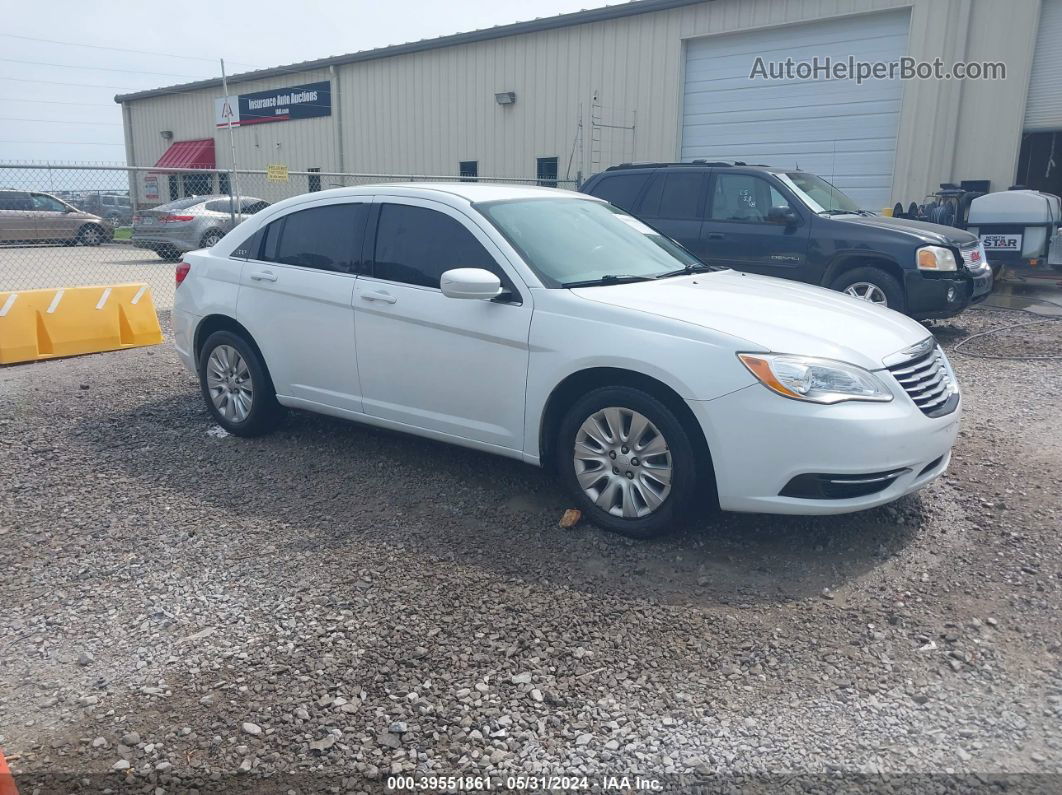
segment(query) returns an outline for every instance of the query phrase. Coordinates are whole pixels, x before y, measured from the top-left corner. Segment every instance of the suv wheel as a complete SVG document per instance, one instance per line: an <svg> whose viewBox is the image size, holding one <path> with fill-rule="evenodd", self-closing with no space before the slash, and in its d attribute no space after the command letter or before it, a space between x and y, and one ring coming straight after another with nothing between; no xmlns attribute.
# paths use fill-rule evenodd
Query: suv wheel
<svg viewBox="0 0 1062 795"><path fill-rule="evenodd" d="M585 515L596 524L608 530L636 538L649 538L659 535L674 526L693 496L696 466L692 446L679 420L664 404L649 394L633 388L616 386L597 389L584 396L569 409L561 422L555 448L557 471Z"/></svg>
<svg viewBox="0 0 1062 795"><path fill-rule="evenodd" d="M863 266L846 271L831 284L831 288L861 300L901 312L905 309L904 295L900 284L893 276L880 268L869 266Z"/></svg>
<svg viewBox="0 0 1062 795"><path fill-rule="evenodd" d="M228 331L219 331L212 334L205 342L199 357L199 376L201 389L209 411L220 426L230 433L241 436L255 436L273 430L284 411L277 401L272 382L264 363L256 351L243 337Z"/></svg>

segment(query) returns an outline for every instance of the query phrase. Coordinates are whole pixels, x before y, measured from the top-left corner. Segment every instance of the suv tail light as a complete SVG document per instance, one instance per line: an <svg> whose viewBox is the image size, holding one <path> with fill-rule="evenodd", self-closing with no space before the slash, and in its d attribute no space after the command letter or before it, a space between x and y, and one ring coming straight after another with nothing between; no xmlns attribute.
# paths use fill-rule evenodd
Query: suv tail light
<svg viewBox="0 0 1062 795"><path fill-rule="evenodd" d="M190 271L190 264L186 262L181 262L176 265L175 274L176 287L180 287Z"/></svg>
<svg viewBox="0 0 1062 795"><path fill-rule="evenodd" d="M191 215L171 215L162 216L159 222L163 223L186 222L194 220L195 216Z"/></svg>

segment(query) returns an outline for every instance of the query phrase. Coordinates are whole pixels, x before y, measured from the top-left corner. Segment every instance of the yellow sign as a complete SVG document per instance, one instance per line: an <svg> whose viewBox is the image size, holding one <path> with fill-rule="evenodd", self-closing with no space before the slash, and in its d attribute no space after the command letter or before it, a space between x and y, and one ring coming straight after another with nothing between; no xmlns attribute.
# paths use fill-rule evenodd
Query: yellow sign
<svg viewBox="0 0 1062 795"><path fill-rule="evenodd" d="M272 182L289 182L288 166L284 164L272 164L267 166L267 181Z"/></svg>

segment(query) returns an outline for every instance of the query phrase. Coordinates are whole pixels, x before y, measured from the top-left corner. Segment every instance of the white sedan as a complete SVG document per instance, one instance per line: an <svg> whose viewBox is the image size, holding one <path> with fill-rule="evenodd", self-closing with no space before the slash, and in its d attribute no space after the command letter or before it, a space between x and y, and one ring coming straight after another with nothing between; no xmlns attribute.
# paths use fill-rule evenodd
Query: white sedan
<svg viewBox="0 0 1062 795"><path fill-rule="evenodd" d="M273 205L242 224L211 249L188 253L177 268L174 338L181 358L199 377L207 407L220 426L241 437L263 433L275 426L285 407L314 411L492 452L553 469L586 515L601 527L638 537L651 537L702 507L705 494L727 510L798 514L845 513L886 503L925 486L947 468L960 419L960 393L948 360L924 327L902 315L816 286L708 267L648 226L603 201L576 193L542 188L436 183L345 188L303 195Z"/></svg>

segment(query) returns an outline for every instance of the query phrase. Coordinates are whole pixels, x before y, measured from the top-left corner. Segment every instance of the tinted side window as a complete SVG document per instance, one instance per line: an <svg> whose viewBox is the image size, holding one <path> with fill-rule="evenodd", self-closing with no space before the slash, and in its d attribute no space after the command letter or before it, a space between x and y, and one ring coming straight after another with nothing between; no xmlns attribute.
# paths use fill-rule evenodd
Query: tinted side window
<svg viewBox="0 0 1062 795"><path fill-rule="evenodd" d="M19 192L0 192L0 210L29 210L33 208L28 194Z"/></svg>
<svg viewBox="0 0 1062 795"><path fill-rule="evenodd" d="M658 177L645 196L639 214L649 218L694 220L699 218L700 203L706 182L706 174L702 172L691 171L687 172L670 172Z"/></svg>
<svg viewBox="0 0 1062 795"><path fill-rule="evenodd" d="M785 206L789 203L763 179L756 176L744 174L717 174L708 217L713 220L725 221L766 222L770 206Z"/></svg>
<svg viewBox="0 0 1062 795"><path fill-rule="evenodd" d="M592 195L605 200L626 211L631 211L639 194L651 175L649 172L639 174L628 174L603 177L593 189Z"/></svg>
<svg viewBox="0 0 1062 795"><path fill-rule="evenodd" d="M498 267L489 253L461 223L445 214L425 208L396 204L382 204L376 237L374 277L409 284L439 288L441 274L450 269L462 267L484 268L501 276Z"/></svg>
<svg viewBox="0 0 1062 795"><path fill-rule="evenodd" d="M312 208L292 213L270 224L267 230L262 259L280 263L331 271L354 272L360 255L364 227L369 205L361 204L338 204Z"/></svg>

